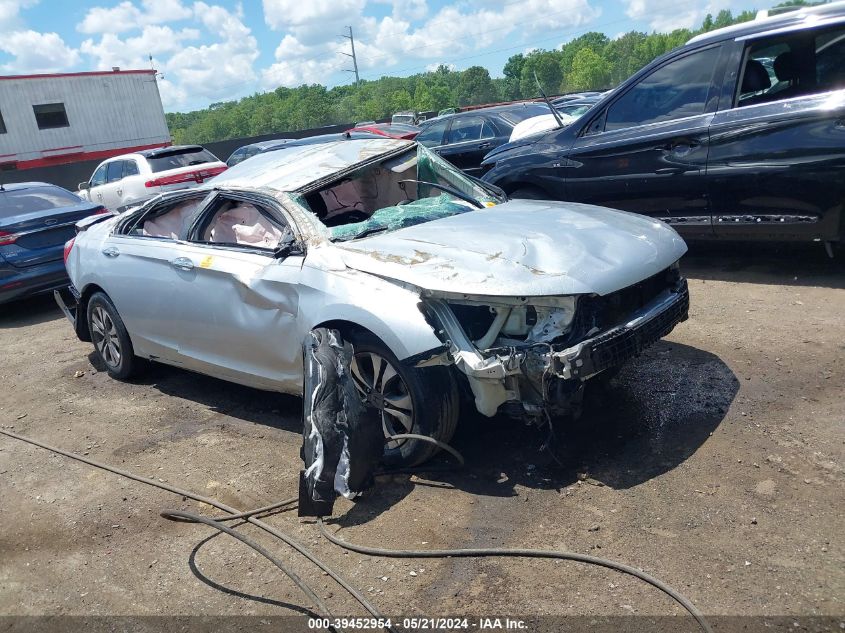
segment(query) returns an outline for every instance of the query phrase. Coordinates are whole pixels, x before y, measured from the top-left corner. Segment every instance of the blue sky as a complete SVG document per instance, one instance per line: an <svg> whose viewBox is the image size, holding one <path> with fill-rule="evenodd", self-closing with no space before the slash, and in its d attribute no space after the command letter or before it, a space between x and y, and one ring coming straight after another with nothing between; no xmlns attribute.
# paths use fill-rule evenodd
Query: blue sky
<svg viewBox="0 0 845 633"><path fill-rule="evenodd" d="M354 28L361 78L373 79L383 75L408 75L444 64L460 69L479 64L498 77L508 56L536 48L553 48L591 29L613 37L633 29L651 31L698 25L705 15L727 7L735 12L755 6L744 0L439 0L85 0L0 0L0 75L124 68L149 68L149 54L161 74L160 88L167 111L183 111L265 90L304 83L321 83L331 86L352 81L351 60L338 51L349 51L348 41L340 36L349 24Z"/></svg>

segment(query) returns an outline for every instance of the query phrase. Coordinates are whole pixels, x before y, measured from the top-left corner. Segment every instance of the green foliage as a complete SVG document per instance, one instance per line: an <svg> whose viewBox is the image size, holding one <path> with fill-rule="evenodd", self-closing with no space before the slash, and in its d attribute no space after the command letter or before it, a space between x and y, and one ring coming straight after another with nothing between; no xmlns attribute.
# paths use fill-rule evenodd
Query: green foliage
<svg viewBox="0 0 845 633"><path fill-rule="evenodd" d="M238 100L213 103L204 110L182 113L166 113L167 120L174 143L206 143L217 140L273 134L334 124L383 119L400 110L437 111L444 108L539 97L534 72L548 95L592 89L607 89L620 83L657 57L683 44L695 34L754 19L755 11L745 11L734 17L729 10L722 10L715 17L707 15L700 28L694 31L681 29L668 33L645 33L632 31L612 39L599 32L588 32L552 51L540 50L511 56L503 68L502 77L492 78L488 70L477 65L459 72L442 65L434 71L405 77L383 77L374 81L362 81L358 86L348 85L328 89L320 85L304 85L294 88L280 87L268 93L256 94ZM819 3L806 0L785 0L777 8L812 5Z"/></svg>

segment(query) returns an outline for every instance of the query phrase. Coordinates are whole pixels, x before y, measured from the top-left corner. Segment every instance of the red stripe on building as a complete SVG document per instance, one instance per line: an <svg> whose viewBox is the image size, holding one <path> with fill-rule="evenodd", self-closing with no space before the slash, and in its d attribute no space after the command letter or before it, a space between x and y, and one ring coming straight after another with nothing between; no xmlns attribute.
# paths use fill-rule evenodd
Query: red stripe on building
<svg viewBox="0 0 845 633"><path fill-rule="evenodd" d="M0 161L0 167L4 163L15 163L15 169L22 170L93 160L102 160L116 156L151 149L170 146L171 142L153 144L88 152L76 152L52 156L48 156L36 159L17 161Z"/></svg>
<svg viewBox="0 0 845 633"><path fill-rule="evenodd" d="M0 76L0 81L5 80L33 79L54 78L89 76L94 76L130 74L150 74L154 75L158 71L150 69L151 70L129 70L107 71L92 71L72 73L39 74L23 75Z"/></svg>

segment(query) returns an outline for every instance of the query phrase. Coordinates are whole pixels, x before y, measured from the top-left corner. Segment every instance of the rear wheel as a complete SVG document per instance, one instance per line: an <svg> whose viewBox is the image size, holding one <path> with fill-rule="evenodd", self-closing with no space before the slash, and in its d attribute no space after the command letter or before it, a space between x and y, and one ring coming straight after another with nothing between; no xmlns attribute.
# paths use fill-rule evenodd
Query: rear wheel
<svg viewBox="0 0 845 633"><path fill-rule="evenodd" d="M140 359L135 358L133 347L127 331L115 307L107 295L101 292L97 292L89 299L87 307L87 318L92 341L98 356L106 368L109 375L115 379L126 380L139 371Z"/></svg>
<svg viewBox="0 0 845 633"><path fill-rule="evenodd" d="M366 334L358 334L347 338L352 342L354 352L351 373L356 387L364 400L379 411L385 438L391 435L410 433L428 436L447 443L454 433L457 424L459 405L457 388L448 367L413 368L402 365L391 351L376 337ZM425 441L401 439L386 441L383 461L390 466L413 466L424 462L437 452L437 447Z"/></svg>

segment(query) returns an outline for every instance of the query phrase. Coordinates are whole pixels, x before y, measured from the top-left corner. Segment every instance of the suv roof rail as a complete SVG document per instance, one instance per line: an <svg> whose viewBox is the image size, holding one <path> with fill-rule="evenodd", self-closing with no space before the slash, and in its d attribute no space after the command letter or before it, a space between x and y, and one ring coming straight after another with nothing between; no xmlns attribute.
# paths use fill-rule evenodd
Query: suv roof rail
<svg viewBox="0 0 845 633"><path fill-rule="evenodd" d="M772 29L781 26L787 27L794 26L798 27L802 23L806 23L810 20L814 20L830 18L838 18L845 15L845 1L837 0L816 5L782 7L758 11L754 20L736 24L699 34L688 40L687 44L716 41L748 33L758 32L765 27L760 23L769 23Z"/></svg>

